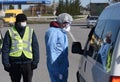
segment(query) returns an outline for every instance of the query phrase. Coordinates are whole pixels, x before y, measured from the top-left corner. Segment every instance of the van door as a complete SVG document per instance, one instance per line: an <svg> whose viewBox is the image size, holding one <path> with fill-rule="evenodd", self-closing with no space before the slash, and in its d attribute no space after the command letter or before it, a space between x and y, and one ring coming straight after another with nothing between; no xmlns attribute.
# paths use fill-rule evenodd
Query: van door
<svg viewBox="0 0 120 82"><path fill-rule="evenodd" d="M89 54L89 52L85 54L87 54L86 58L85 56L84 59L83 58L84 61L84 65L83 63L84 66L83 67L84 71L83 69L84 75L84 79L85 77L86 82L101 82L101 79L105 79L104 80L103 82L107 82L108 80L109 74L108 76L106 72L103 68L103 67L100 62L97 62L97 58L96 55L97 53L95 47L94 50L93 55Z"/></svg>
<svg viewBox="0 0 120 82"><path fill-rule="evenodd" d="M90 41L87 45L86 51L85 52L87 53L85 53L87 56L85 60L84 73L85 78L86 82L109 82L110 73L111 69L110 68L112 60L112 56L114 55L112 55L114 48L114 47L119 30L120 26L120 25L119 21L115 21L111 20L107 21L108 22L102 20L102 22L101 23L103 24L98 23L101 25L98 25L97 26L95 29L94 33L92 37L93 40L94 38L94 40L91 44ZM104 42L105 37L106 39L106 34L109 32L111 32L112 36L111 37L111 42L109 47L108 48L106 63L106 67L104 67L101 57L100 56L102 55L99 55L99 52ZM108 62L110 56L110 60L108 64ZM109 63L109 68L107 68L107 67ZM102 27L100 29L99 26L100 26ZM105 24L103 23L105 22ZM103 30L102 28L103 26Z"/></svg>

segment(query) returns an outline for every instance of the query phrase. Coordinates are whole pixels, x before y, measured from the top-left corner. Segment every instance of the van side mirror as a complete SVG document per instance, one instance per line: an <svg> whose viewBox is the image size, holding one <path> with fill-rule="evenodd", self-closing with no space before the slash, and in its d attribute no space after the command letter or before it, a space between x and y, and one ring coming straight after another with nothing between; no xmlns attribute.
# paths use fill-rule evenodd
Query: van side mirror
<svg viewBox="0 0 120 82"><path fill-rule="evenodd" d="M82 47L80 42L73 42L72 45L72 50L71 51L72 53L83 54L84 50L82 50Z"/></svg>

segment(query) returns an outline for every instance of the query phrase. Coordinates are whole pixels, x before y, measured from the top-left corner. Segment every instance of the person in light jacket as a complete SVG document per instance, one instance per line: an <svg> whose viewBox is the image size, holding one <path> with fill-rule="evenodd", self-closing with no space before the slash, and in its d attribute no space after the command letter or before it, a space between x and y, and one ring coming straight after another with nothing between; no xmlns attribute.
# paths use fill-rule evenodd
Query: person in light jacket
<svg viewBox="0 0 120 82"><path fill-rule="evenodd" d="M68 76L68 69L69 65L68 56L68 40L67 33L65 32L70 31L70 25L73 20L72 16L67 13L63 13L61 14L57 17L57 21L52 21L50 24L50 28L46 31L45 36L46 51L47 57L47 66L49 73L51 81L52 82L67 82Z"/></svg>
<svg viewBox="0 0 120 82"><path fill-rule="evenodd" d="M99 56L100 54L101 60L102 65L103 63L103 67L106 71L107 70L106 65L107 67L107 59L111 45L112 41L111 43L111 39L112 33L110 32L108 32L105 37L103 41L103 44L101 46L99 51L98 52Z"/></svg>

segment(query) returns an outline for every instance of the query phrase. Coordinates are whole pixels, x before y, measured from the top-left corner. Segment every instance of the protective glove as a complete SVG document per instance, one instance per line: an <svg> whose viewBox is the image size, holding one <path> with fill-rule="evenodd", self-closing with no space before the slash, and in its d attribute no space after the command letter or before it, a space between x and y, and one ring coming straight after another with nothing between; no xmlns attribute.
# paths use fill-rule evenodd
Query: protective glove
<svg viewBox="0 0 120 82"><path fill-rule="evenodd" d="M61 74L59 74L59 79L62 80L63 79L63 75Z"/></svg>
<svg viewBox="0 0 120 82"><path fill-rule="evenodd" d="M10 64L6 64L5 66L4 64L4 70L8 72L10 71L11 65Z"/></svg>
<svg viewBox="0 0 120 82"><path fill-rule="evenodd" d="M31 67L32 69L33 70L37 68L37 64L36 63L32 63Z"/></svg>
<svg viewBox="0 0 120 82"><path fill-rule="evenodd" d="M63 75L58 72L53 72L53 74L59 78L61 81L63 79Z"/></svg>

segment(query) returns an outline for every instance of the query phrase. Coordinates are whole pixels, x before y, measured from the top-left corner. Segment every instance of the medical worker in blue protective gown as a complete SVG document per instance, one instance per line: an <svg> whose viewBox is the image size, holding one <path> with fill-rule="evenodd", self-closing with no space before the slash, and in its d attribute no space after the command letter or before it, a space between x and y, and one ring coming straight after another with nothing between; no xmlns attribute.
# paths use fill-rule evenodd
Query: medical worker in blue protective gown
<svg viewBox="0 0 120 82"><path fill-rule="evenodd" d="M69 65L68 58L68 40L66 32L69 31L70 31L70 25L73 20L72 16L66 13L64 13L60 14L57 18L57 21L52 21L50 24L50 28L46 31L45 36L46 51L47 55L47 65L51 81L52 82L67 82L68 74L68 69Z"/></svg>

